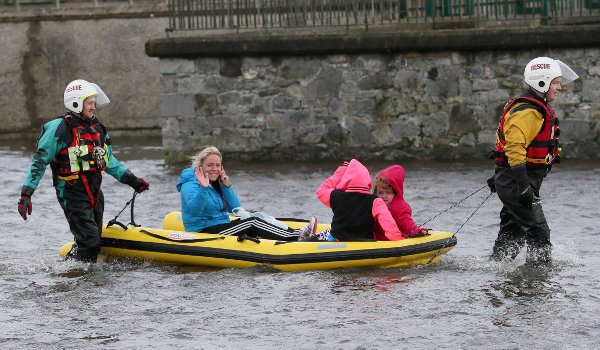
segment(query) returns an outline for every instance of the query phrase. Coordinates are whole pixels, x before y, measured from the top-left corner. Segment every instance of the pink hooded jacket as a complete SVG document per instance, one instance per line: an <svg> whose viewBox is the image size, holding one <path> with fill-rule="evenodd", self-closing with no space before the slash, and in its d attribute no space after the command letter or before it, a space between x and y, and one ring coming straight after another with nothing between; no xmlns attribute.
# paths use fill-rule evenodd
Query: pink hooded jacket
<svg viewBox="0 0 600 350"><path fill-rule="evenodd" d="M371 182L371 178L367 168L358 161L353 159L348 163L344 163L344 165L339 167L332 176L323 182L316 192L317 198L325 205L331 208L330 198L331 192L337 189L347 192L355 192L370 195ZM376 226L381 230L380 237L384 240L400 240L404 238L397 226L386 204L380 197L374 200L372 208L372 215L376 222ZM376 236L375 240L380 240Z"/></svg>
<svg viewBox="0 0 600 350"><path fill-rule="evenodd" d="M412 210L408 203L403 199L403 187L405 176L405 171L403 167L399 165L393 165L381 171L376 178L385 178L394 190L396 194L391 203L389 209L394 219L404 238L421 231L412 219ZM385 240L384 230L376 224L375 233L376 240Z"/></svg>

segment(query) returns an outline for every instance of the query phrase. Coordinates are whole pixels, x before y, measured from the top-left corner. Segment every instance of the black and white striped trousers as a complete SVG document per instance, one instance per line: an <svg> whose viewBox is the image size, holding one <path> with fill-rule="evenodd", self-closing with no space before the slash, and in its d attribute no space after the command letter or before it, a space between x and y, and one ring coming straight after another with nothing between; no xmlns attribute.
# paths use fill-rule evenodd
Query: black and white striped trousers
<svg viewBox="0 0 600 350"><path fill-rule="evenodd" d="M243 220L235 220L229 223L220 224L205 228L200 232L226 235L237 236L245 235L252 237L257 237L265 239L287 241L297 241L299 235L298 230L294 230L289 227L287 230L273 225L255 217L251 217Z"/></svg>

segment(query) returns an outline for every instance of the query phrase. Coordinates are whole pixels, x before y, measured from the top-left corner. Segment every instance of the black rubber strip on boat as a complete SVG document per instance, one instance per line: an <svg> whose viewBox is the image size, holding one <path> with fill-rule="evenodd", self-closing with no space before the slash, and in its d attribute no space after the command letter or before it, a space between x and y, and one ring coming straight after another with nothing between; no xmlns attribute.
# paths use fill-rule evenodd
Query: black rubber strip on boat
<svg viewBox="0 0 600 350"><path fill-rule="evenodd" d="M444 248L448 248L457 245L456 237L440 239L435 241L407 246L388 248L379 248L330 252L323 252L300 254L278 255L256 253L239 250L158 243L134 241L110 238L101 238L101 245L105 247L161 253L226 259L276 265L284 265L314 263L385 258L406 256L429 252L433 252ZM177 241L184 244L189 241Z"/></svg>

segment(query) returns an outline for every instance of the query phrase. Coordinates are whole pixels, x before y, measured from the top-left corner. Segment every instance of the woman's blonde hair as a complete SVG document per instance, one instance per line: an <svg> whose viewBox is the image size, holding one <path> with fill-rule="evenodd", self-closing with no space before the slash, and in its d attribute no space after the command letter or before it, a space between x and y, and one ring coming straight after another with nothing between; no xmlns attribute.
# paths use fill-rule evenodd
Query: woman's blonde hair
<svg viewBox="0 0 600 350"><path fill-rule="evenodd" d="M219 156L219 158L223 159L221 152L214 146L208 146L195 155L191 157L192 165L193 168L195 168L202 164L205 159L210 155L215 155Z"/></svg>

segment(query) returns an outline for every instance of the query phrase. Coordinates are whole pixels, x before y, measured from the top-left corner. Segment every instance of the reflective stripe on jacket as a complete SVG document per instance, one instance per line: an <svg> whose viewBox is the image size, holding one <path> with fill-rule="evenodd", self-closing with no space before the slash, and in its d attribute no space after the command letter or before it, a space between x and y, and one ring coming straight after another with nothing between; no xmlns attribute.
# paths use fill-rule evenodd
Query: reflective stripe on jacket
<svg viewBox="0 0 600 350"><path fill-rule="evenodd" d="M105 143L106 133L102 124L95 119L87 123L69 114L62 116L67 124L67 129L71 133L72 137L71 143L65 148L61 149L53 160L52 167L60 177L68 177L83 171L104 171L108 162L108 151Z"/></svg>
<svg viewBox="0 0 600 350"><path fill-rule="evenodd" d="M70 175L65 176L61 176L58 170L58 165L59 161L55 159L62 150L64 155L67 155L67 160L63 158L62 162L69 162L68 169L70 169L70 160L68 157L68 152L63 151L73 144L72 139L73 135L68 122L61 116L51 120L43 125L41 134L37 142L36 151L27 172L23 185L36 189L46 170L47 164L51 164L53 176L53 185L56 187ZM125 166L121 164L113 154L110 139L103 126L101 126L103 148L106 152L102 159L106 160L106 172L117 180L126 183L126 174L131 174ZM94 117L90 123L100 125L102 124ZM82 119L68 113L74 119ZM83 119L79 123L86 123Z"/></svg>

